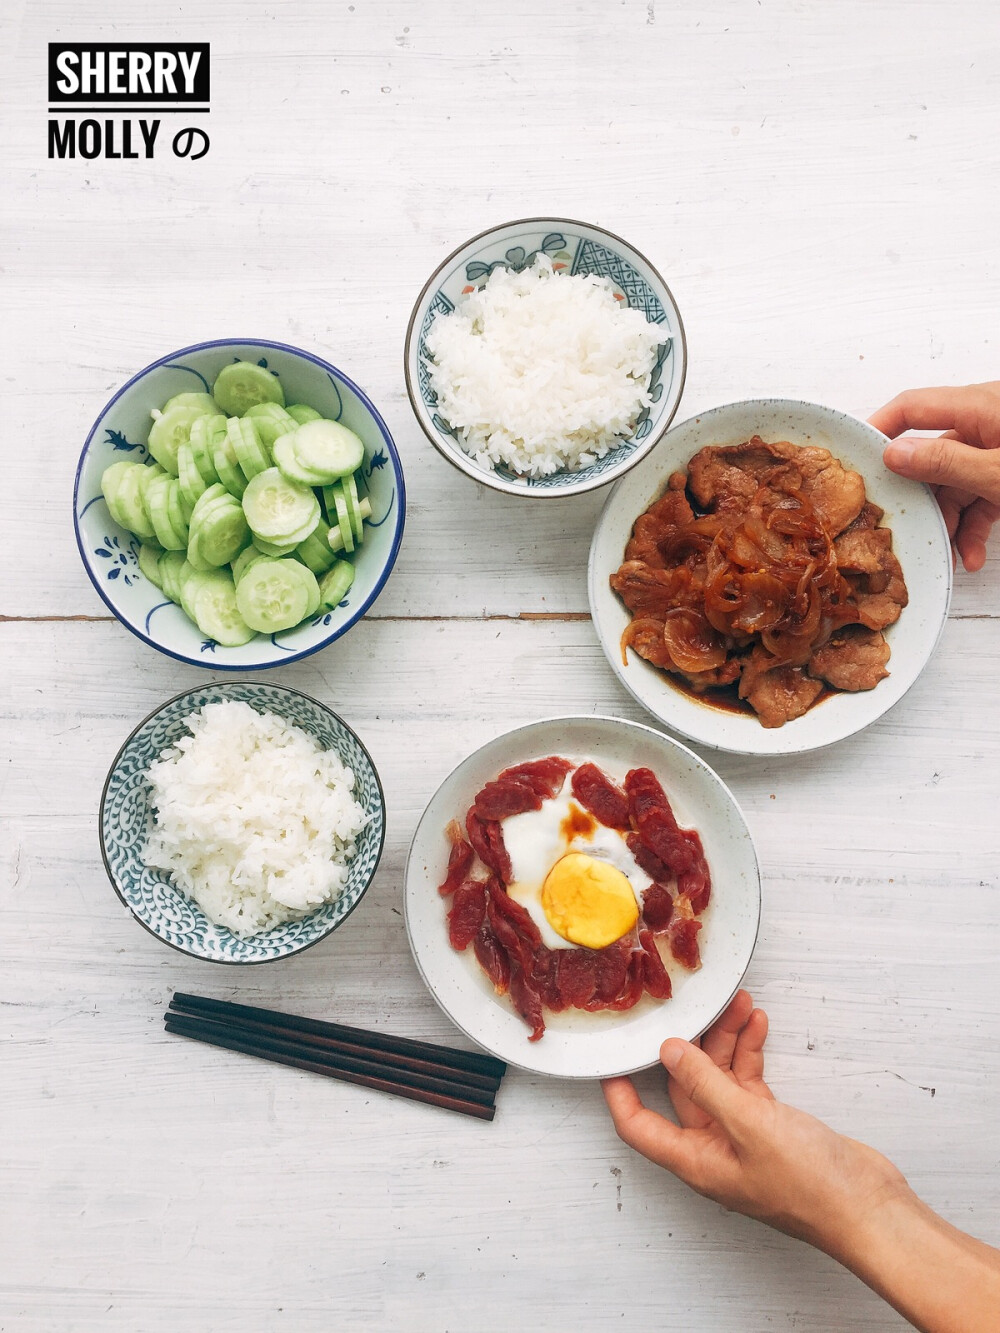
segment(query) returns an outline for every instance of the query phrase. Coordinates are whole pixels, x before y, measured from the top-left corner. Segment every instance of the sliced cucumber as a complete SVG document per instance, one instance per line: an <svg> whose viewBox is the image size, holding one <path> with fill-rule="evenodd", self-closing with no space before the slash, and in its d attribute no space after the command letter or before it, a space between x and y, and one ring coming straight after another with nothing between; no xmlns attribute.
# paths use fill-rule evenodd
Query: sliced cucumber
<svg viewBox="0 0 1000 1333"><path fill-rule="evenodd" d="M334 565L335 559L328 542L330 531L329 525L321 518L316 528L296 549L295 556L319 577Z"/></svg>
<svg viewBox="0 0 1000 1333"><path fill-rule="evenodd" d="M228 416L241 416L256 404L272 401L284 407L284 394L278 378L264 367L248 362L237 362L223 368L216 379L211 393L220 410Z"/></svg>
<svg viewBox="0 0 1000 1333"><path fill-rule="evenodd" d="M183 550L187 545L186 530L183 535L173 525L170 508L171 486L176 480L167 473L153 478L148 483L146 491L149 517L157 539L166 550ZM181 526L187 529L182 520Z"/></svg>
<svg viewBox="0 0 1000 1333"><path fill-rule="evenodd" d="M319 419L306 422L297 429L292 438L296 462L305 470L323 477L325 482L330 482L354 472L364 460L364 445L359 436L337 422Z"/></svg>
<svg viewBox="0 0 1000 1333"><path fill-rule="evenodd" d="M271 461L267 450L263 447L254 422L248 418L231 417L227 423L227 438L241 471L248 480L270 468Z"/></svg>
<svg viewBox="0 0 1000 1333"><path fill-rule="evenodd" d="M294 432L299 423L283 408L276 403L269 402L256 404L245 413L244 417L253 421L261 441L267 449L271 449L276 439L285 434Z"/></svg>
<svg viewBox="0 0 1000 1333"><path fill-rule="evenodd" d="M315 493L308 487L288 480L277 467L262 472L250 479L243 497L243 506L247 520L254 535L272 543L283 544L302 541L314 531L320 520L320 505Z"/></svg>
<svg viewBox="0 0 1000 1333"><path fill-rule="evenodd" d="M232 496L241 498L246 487L247 480L241 469L227 429L225 433L215 437L212 447L212 460L220 480Z"/></svg>
<svg viewBox="0 0 1000 1333"><path fill-rule="evenodd" d="M298 547L299 543L295 542L282 544L269 542L259 537L253 537L253 545L258 551L272 558L280 558L294 554Z"/></svg>
<svg viewBox="0 0 1000 1333"><path fill-rule="evenodd" d="M140 464L134 464L129 471L122 474L118 485L114 493L114 505L122 526L145 541L159 540L158 535L150 519L148 510L143 500L142 485L146 468Z"/></svg>
<svg viewBox="0 0 1000 1333"><path fill-rule="evenodd" d="M216 571L197 571L186 559L177 572L177 582L180 604L188 618L196 623L193 598L199 581L204 578L209 577Z"/></svg>
<svg viewBox="0 0 1000 1333"><path fill-rule="evenodd" d="M266 554L261 552L255 545L251 544L242 551L231 564L234 582L237 586L242 576L251 565L262 559L268 558Z"/></svg>
<svg viewBox="0 0 1000 1333"><path fill-rule="evenodd" d="M176 477L178 473L177 454L180 443L190 442L191 428L195 420L206 414L205 409L196 405L181 404L161 413L157 412L149 433L147 447L150 454L162 467Z"/></svg>
<svg viewBox="0 0 1000 1333"><path fill-rule="evenodd" d="M202 633L225 647L236 647L249 641L254 635L255 630L248 625L240 613L237 603L236 589L231 575L228 571L216 570L211 573L196 575L191 598L193 617Z"/></svg>
<svg viewBox="0 0 1000 1333"><path fill-rule="evenodd" d="M182 392L170 398L163 406L161 410L165 414L175 407L181 406L199 408L200 412L213 415L218 413L219 409L214 399L210 394L203 392Z"/></svg>
<svg viewBox="0 0 1000 1333"><path fill-rule="evenodd" d="M266 559L255 563L245 570L236 591L237 607L247 625L260 632L270 634L294 627L304 619L310 605L318 594L315 576L297 561L289 559Z"/></svg>
<svg viewBox="0 0 1000 1333"><path fill-rule="evenodd" d="M179 603L180 599L179 573L185 562L185 558L182 552L174 550L167 550L161 554L158 566L162 591L171 601Z"/></svg>
<svg viewBox="0 0 1000 1333"><path fill-rule="evenodd" d="M219 480L212 456L214 443L218 437L226 432L226 418L221 415L200 417L192 425L190 435L190 443L195 464L206 483L210 485Z"/></svg>
<svg viewBox="0 0 1000 1333"><path fill-rule="evenodd" d="M338 486L334 488L334 497L336 515L344 550L349 553L353 551L355 546L353 527L349 515L346 500L342 488Z"/></svg>
<svg viewBox="0 0 1000 1333"><path fill-rule="evenodd" d="M320 579L321 608L334 609L341 601L353 582L355 574L354 566L349 561L335 561L334 566Z"/></svg>
<svg viewBox="0 0 1000 1333"><path fill-rule="evenodd" d="M185 511L179 480L171 477L166 486L167 510L171 527L183 541L183 545L186 549L188 539L188 519L194 507Z"/></svg>
<svg viewBox="0 0 1000 1333"><path fill-rule="evenodd" d="M307 422L321 419L321 414L310 406L301 403L288 406L285 410L290 417L292 417L297 424L301 425Z"/></svg>
<svg viewBox="0 0 1000 1333"><path fill-rule="evenodd" d="M334 525L330 529L327 540L331 551L338 552L344 550L344 541L339 523L336 516L336 508L332 492L340 488L326 488L324 495L329 494L329 503L333 510L334 518ZM370 503L367 498L360 500L359 511L363 519L370 517L371 511Z"/></svg>
<svg viewBox="0 0 1000 1333"><path fill-rule="evenodd" d="M272 453L275 464L288 479L301 485L312 487L324 485L329 479L325 474L319 474L302 466L295 452L294 433L279 437L272 447Z"/></svg>
<svg viewBox="0 0 1000 1333"><path fill-rule="evenodd" d="M352 475L344 478L341 484L356 544L361 544L363 540L363 521L360 511L360 504L355 479Z"/></svg>
<svg viewBox="0 0 1000 1333"><path fill-rule="evenodd" d="M195 546L196 554L211 566L218 567L229 564L250 541L250 533L243 511L238 502L233 500L227 504L221 504L209 511L203 518L199 519L196 531Z"/></svg>
<svg viewBox="0 0 1000 1333"><path fill-rule="evenodd" d="M158 588L162 589L162 580L158 568L160 557L162 553L159 548L144 543L139 547L138 558L139 568L145 577Z"/></svg>
<svg viewBox="0 0 1000 1333"><path fill-rule="evenodd" d="M178 475L182 498L187 506L189 515L201 494L207 489L208 483L195 462L194 449L190 442L180 444L178 451Z"/></svg>

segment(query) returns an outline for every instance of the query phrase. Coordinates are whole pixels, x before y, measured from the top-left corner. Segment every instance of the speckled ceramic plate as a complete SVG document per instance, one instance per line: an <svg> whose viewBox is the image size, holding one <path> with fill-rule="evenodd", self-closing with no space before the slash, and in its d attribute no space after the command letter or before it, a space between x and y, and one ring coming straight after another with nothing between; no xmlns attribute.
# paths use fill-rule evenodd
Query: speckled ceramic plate
<svg viewBox="0 0 1000 1333"><path fill-rule="evenodd" d="M615 486L600 517L591 546L589 565L589 597L594 624L609 662L621 682L652 715L683 736L713 748L747 754L780 755L817 749L848 737L877 720L907 692L933 653L947 617L953 579L949 539L937 504L929 487L898 477L885 468L881 456L887 439L868 424L834 409L796 400L764 399L734 403L708 411L673 428L646 462ZM701 702L672 683L669 676L630 651L623 665L619 641L631 617L609 585L609 576L619 567L636 518L661 494L671 473L683 468L699 449L710 444L735 445L758 434L767 440L822 446L865 478L868 498L886 510L883 522L893 530L893 548L901 564L909 591L909 604L885 634L891 650L890 675L869 692L830 694L801 717L775 729L764 729L754 715L721 709Z"/></svg>
<svg viewBox="0 0 1000 1333"><path fill-rule="evenodd" d="M446 459L470 477L496 490L536 498L555 498L578 494L606 485L636 465L664 434L678 407L686 373L686 344L681 316L667 284L648 259L623 239L596 226L564 218L527 218L502 224L476 235L448 256L434 271L417 298L409 323L404 354L404 369L408 394L418 421L430 441ZM664 337L650 381L652 404L640 414L630 435L592 466L575 471L562 470L543 478L524 478L501 466L491 468L478 462L463 449L457 434L438 412L437 397L430 383L426 337L435 319L449 313L499 266L518 271L530 265L539 251L551 259L555 270L572 274L591 274L611 280L617 299L663 328Z"/></svg>
<svg viewBox="0 0 1000 1333"><path fill-rule="evenodd" d="M442 1009L472 1039L502 1059L534 1072L569 1078L598 1078L635 1071L655 1063L661 1043L672 1035L692 1040L714 1021L740 985L755 946L760 916L760 876L752 839L739 806L721 779L690 750L652 728L613 717L571 716L534 723L496 738L463 761L434 793L419 822L410 848L405 875L405 916L412 952L425 982ZM622 779L629 768L648 765L660 778L682 826L700 831L713 880L713 893L699 938L703 966L693 974L669 962L674 993L670 1001L658 1002L646 997L628 1013L546 1013L546 1031L538 1042L529 1041L529 1029L506 997L499 997L477 963L471 946L462 954L450 948L446 904L436 888L444 879L450 847L444 830L451 819L462 820L478 789L509 765L553 754L581 762L590 758L611 775Z"/></svg>
<svg viewBox="0 0 1000 1333"><path fill-rule="evenodd" d="M116 893L140 923L161 941L192 956L216 963L245 964L273 961L303 951L335 930L357 906L377 870L385 835L385 807L381 785L371 758L353 731L333 711L302 693L279 685L239 681L211 683L174 697L140 723L117 754L105 784L100 811L100 835L105 866ZM323 747L334 751L355 776L354 796L368 816L340 898L305 917L246 940L211 922L196 904L171 884L167 875L144 864L144 850L153 817L151 794L145 775L153 762L187 730L185 720L207 703L240 699L261 712L272 712L314 737Z"/></svg>

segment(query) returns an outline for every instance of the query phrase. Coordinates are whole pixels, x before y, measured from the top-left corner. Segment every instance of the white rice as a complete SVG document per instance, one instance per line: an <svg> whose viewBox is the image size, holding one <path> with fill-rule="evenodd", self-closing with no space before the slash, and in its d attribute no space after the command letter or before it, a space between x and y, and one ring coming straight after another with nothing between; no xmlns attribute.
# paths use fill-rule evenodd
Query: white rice
<svg viewBox="0 0 1000 1333"><path fill-rule="evenodd" d="M465 450L486 467L502 462L521 475L543 477L562 469L577 471L601 458L633 430L638 414L651 403L649 383L659 346L671 337L663 328L616 300L610 280L593 276L555 273L550 259L540 253L532 266L517 273L495 268L484 286L432 324L425 341L433 359L429 371L440 415L460 434Z"/></svg>
<svg viewBox="0 0 1000 1333"><path fill-rule="evenodd" d="M172 883L196 902L211 920L245 938L301 917L339 897L347 878L347 867L368 817L353 798L354 775L332 751L323 750L310 735L270 713L261 714L242 701L210 703L184 721L192 735L182 737L148 769L157 816L145 852L146 864L169 872Z"/></svg>

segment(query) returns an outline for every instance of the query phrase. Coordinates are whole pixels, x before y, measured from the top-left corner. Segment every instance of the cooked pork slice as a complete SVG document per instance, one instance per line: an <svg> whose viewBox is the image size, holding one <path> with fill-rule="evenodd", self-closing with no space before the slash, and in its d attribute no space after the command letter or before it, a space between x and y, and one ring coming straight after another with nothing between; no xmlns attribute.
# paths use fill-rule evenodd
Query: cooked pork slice
<svg viewBox="0 0 1000 1333"><path fill-rule="evenodd" d="M834 541L834 549L839 569L844 572L872 575L895 573L899 566L892 552L892 532L881 527L868 530L854 529L844 533ZM873 592L877 589L866 589Z"/></svg>
<svg viewBox="0 0 1000 1333"><path fill-rule="evenodd" d="M853 599L857 606L857 620L869 629L880 630L895 622L908 602L908 594L900 565L892 550L892 535L889 529L878 528L871 530L855 530L841 535L834 544L838 566L852 589Z"/></svg>
<svg viewBox="0 0 1000 1333"><path fill-rule="evenodd" d="M884 516L884 510L870 501L866 501L858 515L843 531L842 535L857 531L864 531L876 529Z"/></svg>
<svg viewBox="0 0 1000 1333"><path fill-rule="evenodd" d="M853 599L857 607L856 618L860 624L874 630L881 630L898 621L902 608L908 604L908 595L904 581L899 577L890 577L886 589L877 593L870 593L856 589ZM858 576L858 582L862 581L865 576ZM855 579L849 578L848 581L853 583Z"/></svg>
<svg viewBox="0 0 1000 1333"><path fill-rule="evenodd" d="M808 668L810 673L825 680L837 689L853 692L871 689L889 674L885 666L890 656L890 648L881 632L858 625L852 625L835 632L829 641L812 655Z"/></svg>
<svg viewBox="0 0 1000 1333"><path fill-rule="evenodd" d="M694 692L700 693L708 689L734 684L739 679L743 663L739 657L730 657L721 667L698 672L680 672L675 669L675 673L683 677Z"/></svg>
<svg viewBox="0 0 1000 1333"><path fill-rule="evenodd" d="M823 689L822 682L806 675L802 668L785 665L772 668L762 673L745 696L758 715L764 728L777 728L807 712Z"/></svg>
<svg viewBox="0 0 1000 1333"><path fill-rule="evenodd" d="M713 511L720 503L731 504L739 500L750 501L775 468L792 460L797 451L795 446L787 442L769 444L756 435L749 442L735 446L706 446L689 461L688 485L699 506Z"/></svg>
<svg viewBox="0 0 1000 1333"><path fill-rule="evenodd" d="M650 616L663 620L668 611L677 607L696 606L704 601L704 588L700 578L686 566L664 569L652 568L639 561L627 561L609 578L610 585L634 615Z"/></svg>
<svg viewBox="0 0 1000 1333"><path fill-rule="evenodd" d="M864 480L860 474L846 469L825 449L813 446L805 446L798 449L794 460L803 477L801 489L831 537L839 533L860 514L866 499Z"/></svg>

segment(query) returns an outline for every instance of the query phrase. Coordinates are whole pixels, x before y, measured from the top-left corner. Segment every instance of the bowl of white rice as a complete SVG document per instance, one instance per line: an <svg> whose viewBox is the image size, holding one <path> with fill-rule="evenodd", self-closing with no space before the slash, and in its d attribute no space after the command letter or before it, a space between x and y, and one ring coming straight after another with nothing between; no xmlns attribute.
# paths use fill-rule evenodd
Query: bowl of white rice
<svg viewBox="0 0 1000 1333"><path fill-rule="evenodd" d="M562 218L532 218L506 223L475 236L449 255L430 276L416 301L407 330L404 365L408 395L418 421L430 441L449 462L481 484L512 494L551 497L579 494L613 482L646 456L667 430L679 404L686 372L686 343L680 313L665 281L649 261L628 242L596 226Z"/></svg>
<svg viewBox="0 0 1000 1333"><path fill-rule="evenodd" d="M270 683L213 682L174 697L139 724L118 752L105 784L100 811L101 852L113 888L141 925L172 948L215 963L244 964L275 961L311 947L339 927L361 900L377 869L385 838L385 801L373 760L353 731L328 707L297 691Z"/></svg>

